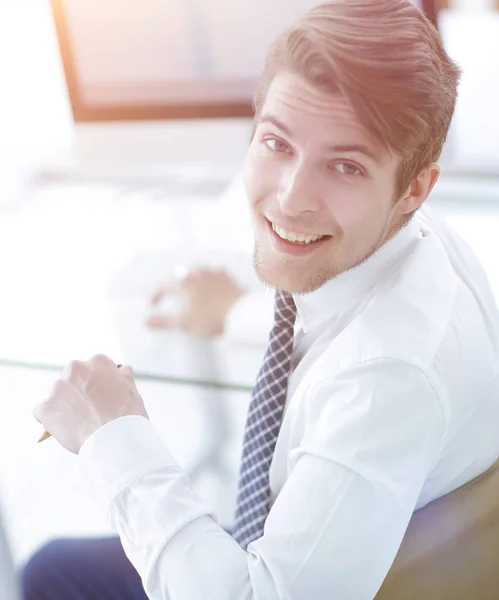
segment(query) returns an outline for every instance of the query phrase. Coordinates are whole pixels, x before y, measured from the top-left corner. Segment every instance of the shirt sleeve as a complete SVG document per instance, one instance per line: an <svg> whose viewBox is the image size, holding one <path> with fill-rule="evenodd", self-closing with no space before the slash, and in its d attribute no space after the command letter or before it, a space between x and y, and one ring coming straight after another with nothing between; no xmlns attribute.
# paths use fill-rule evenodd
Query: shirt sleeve
<svg viewBox="0 0 499 600"><path fill-rule="evenodd" d="M218 525L148 421L140 417L127 417L113 421L96 432L83 446L80 455L109 507L111 524L120 535L126 553L141 576L150 600L257 600L313 598L317 600L371 600L375 596L396 555L425 479L438 457L444 434L444 420L440 403L426 376L413 366L391 359L380 359L352 366L318 383L299 400L307 404L306 432L300 445L289 454L289 477L269 512L263 537L249 545L247 553Z"/></svg>

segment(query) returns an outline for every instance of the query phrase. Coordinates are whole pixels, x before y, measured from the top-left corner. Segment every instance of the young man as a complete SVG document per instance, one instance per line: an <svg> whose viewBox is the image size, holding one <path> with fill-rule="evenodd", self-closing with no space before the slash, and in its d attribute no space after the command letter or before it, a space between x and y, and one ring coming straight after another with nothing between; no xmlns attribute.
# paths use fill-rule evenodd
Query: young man
<svg viewBox="0 0 499 600"><path fill-rule="evenodd" d="M150 598L234 600L252 598L373 599L390 568L414 510L472 480L495 462L499 447L498 315L486 278L468 247L450 232L416 214L439 177L438 160L454 109L459 71L443 50L437 33L420 11L404 0L334 0L312 10L276 41L271 50L255 99L255 127L245 166L245 180L255 227L255 265L260 277L276 290L276 313L268 350L252 398L245 432L236 517L231 536L214 519L150 424L129 367L119 369L106 357L71 363L35 416L65 448L81 455L110 511L110 519ZM97 551L91 544L82 551L60 546L57 564L53 545L34 558L39 578L28 576L26 598L145 598L134 575L114 570L115 549ZM108 557L110 576L95 552Z"/></svg>

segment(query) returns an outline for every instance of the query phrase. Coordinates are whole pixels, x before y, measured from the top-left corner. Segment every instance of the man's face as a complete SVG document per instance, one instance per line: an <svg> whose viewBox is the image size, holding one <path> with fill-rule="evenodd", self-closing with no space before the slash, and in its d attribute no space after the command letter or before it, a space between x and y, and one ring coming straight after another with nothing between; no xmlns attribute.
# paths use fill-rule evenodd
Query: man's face
<svg viewBox="0 0 499 600"><path fill-rule="evenodd" d="M283 72L274 79L256 123L255 133L248 151L245 166L245 183L255 223L255 263L258 275L270 285L295 293L314 291L332 278L362 262L381 246L396 230L402 221L395 198L396 174L400 159L372 140L348 103L339 95L333 95L316 88L298 75Z"/></svg>

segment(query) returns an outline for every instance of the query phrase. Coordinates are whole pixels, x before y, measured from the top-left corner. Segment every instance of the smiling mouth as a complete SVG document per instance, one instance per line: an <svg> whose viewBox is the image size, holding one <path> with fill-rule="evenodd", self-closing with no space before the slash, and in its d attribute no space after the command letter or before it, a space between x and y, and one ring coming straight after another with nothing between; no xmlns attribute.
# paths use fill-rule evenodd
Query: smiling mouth
<svg viewBox="0 0 499 600"><path fill-rule="evenodd" d="M333 236L318 234L304 234L286 230L276 225L267 219L266 219L269 226L279 238L291 244L298 246L311 246Z"/></svg>

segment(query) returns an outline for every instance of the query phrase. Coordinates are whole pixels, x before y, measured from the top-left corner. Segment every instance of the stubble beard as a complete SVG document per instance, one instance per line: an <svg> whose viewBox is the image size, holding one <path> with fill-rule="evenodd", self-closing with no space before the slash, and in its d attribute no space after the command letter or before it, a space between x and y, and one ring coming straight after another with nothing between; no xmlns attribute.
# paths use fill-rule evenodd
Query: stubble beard
<svg viewBox="0 0 499 600"><path fill-rule="evenodd" d="M383 245L382 241L384 237L384 232L367 252L346 261L341 265L321 264L308 278L304 278L300 285L299 291L290 290L297 295L304 295L312 293L320 288L328 282L336 278L340 275L359 266L366 261ZM293 259L284 259L283 263L278 265L273 265L271 260L266 260L262 257L262 253L258 242L256 239L254 248L253 261L253 266L259 280L268 288L274 289L276 286L265 278L265 273L270 271L270 280L274 271L277 276L280 271L285 271L287 265L293 264Z"/></svg>

